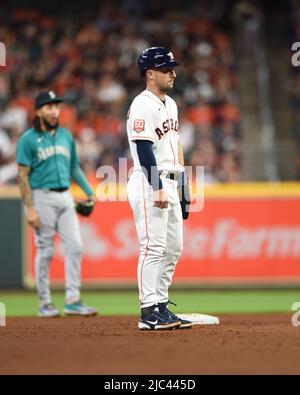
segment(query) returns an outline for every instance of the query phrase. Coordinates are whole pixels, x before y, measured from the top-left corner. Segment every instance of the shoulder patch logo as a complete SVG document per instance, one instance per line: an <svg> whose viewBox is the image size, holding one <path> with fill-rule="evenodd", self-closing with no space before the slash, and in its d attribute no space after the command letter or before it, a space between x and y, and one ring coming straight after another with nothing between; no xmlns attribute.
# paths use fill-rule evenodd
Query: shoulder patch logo
<svg viewBox="0 0 300 395"><path fill-rule="evenodd" d="M145 127L145 121L142 119L136 119L134 122L134 128L133 126L134 131L139 132L137 133L144 131Z"/></svg>

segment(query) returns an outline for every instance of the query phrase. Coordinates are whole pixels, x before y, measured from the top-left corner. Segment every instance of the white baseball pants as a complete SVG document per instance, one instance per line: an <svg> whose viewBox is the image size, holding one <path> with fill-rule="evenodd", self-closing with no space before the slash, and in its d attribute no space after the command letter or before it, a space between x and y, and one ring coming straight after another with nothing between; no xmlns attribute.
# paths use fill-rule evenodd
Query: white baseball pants
<svg viewBox="0 0 300 395"><path fill-rule="evenodd" d="M168 209L154 208L153 191L142 171L134 171L129 178L127 189L129 202L133 211L136 229L140 245L140 254L138 264L137 273L139 293L140 307L143 308L159 303L167 302L169 300L168 291L171 284L176 265L182 253L183 245L183 222L180 203L177 188L177 181L160 176L169 200Z"/></svg>

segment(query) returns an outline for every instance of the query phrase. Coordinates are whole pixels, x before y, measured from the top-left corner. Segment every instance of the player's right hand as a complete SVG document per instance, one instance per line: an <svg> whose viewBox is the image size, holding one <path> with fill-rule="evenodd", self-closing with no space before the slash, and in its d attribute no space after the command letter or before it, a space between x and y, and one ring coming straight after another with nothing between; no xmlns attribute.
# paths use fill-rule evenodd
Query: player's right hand
<svg viewBox="0 0 300 395"><path fill-rule="evenodd" d="M27 210L27 220L29 224L35 228L40 228L41 224L40 219L37 213L35 208L33 207L29 207Z"/></svg>
<svg viewBox="0 0 300 395"><path fill-rule="evenodd" d="M168 207L168 197L166 193L163 188L159 190L153 192L154 202L154 207L157 207L163 209Z"/></svg>

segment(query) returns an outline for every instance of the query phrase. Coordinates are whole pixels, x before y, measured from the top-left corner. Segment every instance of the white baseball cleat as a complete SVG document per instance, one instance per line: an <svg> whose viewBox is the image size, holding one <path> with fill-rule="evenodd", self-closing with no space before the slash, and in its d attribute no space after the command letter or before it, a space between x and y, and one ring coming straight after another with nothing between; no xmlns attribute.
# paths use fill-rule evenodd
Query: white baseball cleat
<svg viewBox="0 0 300 395"><path fill-rule="evenodd" d="M60 315L59 311L58 311L52 303L47 303L49 304L42 305L39 310L39 317L43 317L50 318L59 317Z"/></svg>

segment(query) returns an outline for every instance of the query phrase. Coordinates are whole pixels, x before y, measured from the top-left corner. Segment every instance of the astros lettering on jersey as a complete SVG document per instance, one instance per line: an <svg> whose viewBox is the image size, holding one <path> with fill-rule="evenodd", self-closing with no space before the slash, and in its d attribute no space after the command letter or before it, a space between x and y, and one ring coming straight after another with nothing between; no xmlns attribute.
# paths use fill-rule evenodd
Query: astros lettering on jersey
<svg viewBox="0 0 300 395"><path fill-rule="evenodd" d="M128 113L127 126L127 132L134 164L134 169L137 170L141 169L134 141L139 140L149 140L153 142L153 150L157 163L158 170L179 171L178 156L178 142L179 136L178 131L179 127L178 120L178 110L175 101L170 97L166 95L164 103L155 95L149 90L145 90L135 98L132 103Z"/></svg>

